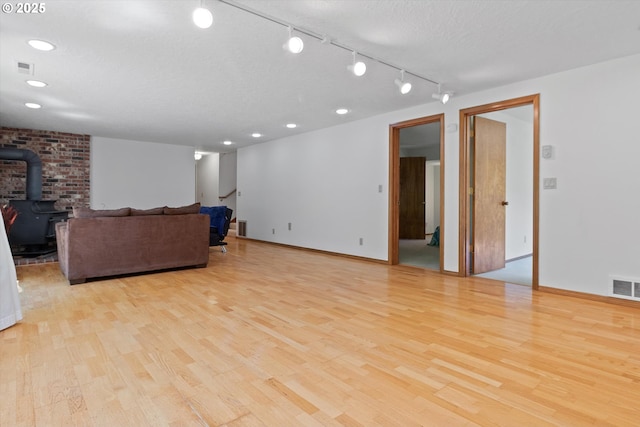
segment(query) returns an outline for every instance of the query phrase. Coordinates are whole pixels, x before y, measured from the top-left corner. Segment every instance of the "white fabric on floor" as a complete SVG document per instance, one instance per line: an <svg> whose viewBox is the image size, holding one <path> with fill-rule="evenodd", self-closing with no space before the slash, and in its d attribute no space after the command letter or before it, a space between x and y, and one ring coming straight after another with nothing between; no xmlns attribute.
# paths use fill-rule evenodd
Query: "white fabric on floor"
<svg viewBox="0 0 640 427"><path fill-rule="evenodd" d="M4 224L4 220L0 220L0 330L10 327L22 319L22 315L17 284L17 278L15 266L11 252Z"/></svg>

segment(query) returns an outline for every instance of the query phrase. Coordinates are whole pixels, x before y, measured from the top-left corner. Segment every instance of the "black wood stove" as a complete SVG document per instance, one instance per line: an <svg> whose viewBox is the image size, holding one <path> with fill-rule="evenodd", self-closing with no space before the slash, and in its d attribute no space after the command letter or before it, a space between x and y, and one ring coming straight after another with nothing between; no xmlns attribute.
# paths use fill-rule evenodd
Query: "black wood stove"
<svg viewBox="0 0 640 427"><path fill-rule="evenodd" d="M30 150L13 148L0 148L0 159L23 161L27 162L26 187L26 200L10 200L8 204L18 211L17 217L11 228L9 235L9 241L13 255L26 256L38 256L56 251L55 223L67 220L68 212L55 210L55 200L41 200L42 194L42 164L39 156Z"/></svg>

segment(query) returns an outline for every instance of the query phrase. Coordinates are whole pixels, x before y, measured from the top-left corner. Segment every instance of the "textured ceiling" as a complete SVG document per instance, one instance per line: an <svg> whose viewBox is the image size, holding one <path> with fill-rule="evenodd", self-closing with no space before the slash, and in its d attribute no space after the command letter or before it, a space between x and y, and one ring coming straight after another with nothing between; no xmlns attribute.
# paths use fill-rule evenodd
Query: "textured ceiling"
<svg viewBox="0 0 640 427"><path fill-rule="evenodd" d="M299 55L288 54L281 49L288 33L286 27L216 0L203 2L214 14L214 25L205 31L194 26L190 15L200 0L46 1L43 14L0 14L0 125L78 133L117 138L189 145L206 151L223 151L429 102L437 86L408 75L415 89L401 97L392 81L400 75L396 69L369 60L367 75L358 79L346 71L352 59L351 52L302 34L306 49ZM383 0L239 0L233 2L352 48L441 83L444 90L464 94L640 52L640 1L599 1ZM36 52L25 43L30 38L46 39L58 47L52 52ZM35 64L33 77L17 72L17 61ZM29 77L44 81L50 85L39 90L24 84ZM44 105L39 111L23 107L28 100ZM350 114L340 117L333 112L339 107L349 108ZM292 121L300 126L292 131L283 126ZM220 145L225 138L235 143L229 148ZM251 138L252 131L264 134L262 139Z"/></svg>

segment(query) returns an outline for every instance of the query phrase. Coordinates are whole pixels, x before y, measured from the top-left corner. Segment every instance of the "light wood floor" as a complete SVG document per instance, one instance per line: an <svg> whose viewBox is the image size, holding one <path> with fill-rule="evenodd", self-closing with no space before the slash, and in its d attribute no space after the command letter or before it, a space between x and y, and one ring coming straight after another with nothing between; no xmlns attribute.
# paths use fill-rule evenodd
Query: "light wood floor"
<svg viewBox="0 0 640 427"><path fill-rule="evenodd" d="M24 321L0 333L0 425L5 426L421 426L638 426L640 417L640 309L532 291L525 287L475 278L461 279L409 267L387 265L231 238L228 254L212 247L209 267L113 279L69 286L55 264L18 267Z"/></svg>

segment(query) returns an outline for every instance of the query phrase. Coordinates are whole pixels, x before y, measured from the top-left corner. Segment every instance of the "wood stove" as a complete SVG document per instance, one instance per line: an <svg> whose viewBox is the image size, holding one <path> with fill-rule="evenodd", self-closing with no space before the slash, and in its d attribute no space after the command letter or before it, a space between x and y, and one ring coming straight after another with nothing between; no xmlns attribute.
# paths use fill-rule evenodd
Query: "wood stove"
<svg viewBox="0 0 640 427"><path fill-rule="evenodd" d="M42 164L39 156L30 150L14 148L0 148L0 159L24 161L27 163L26 188L26 200L10 200L9 205L16 209L18 215L9 233L9 241L13 255L34 256L50 253L56 251L55 223L66 220L68 216L68 211L59 211L55 209L55 200L46 201L41 199L42 195Z"/></svg>

